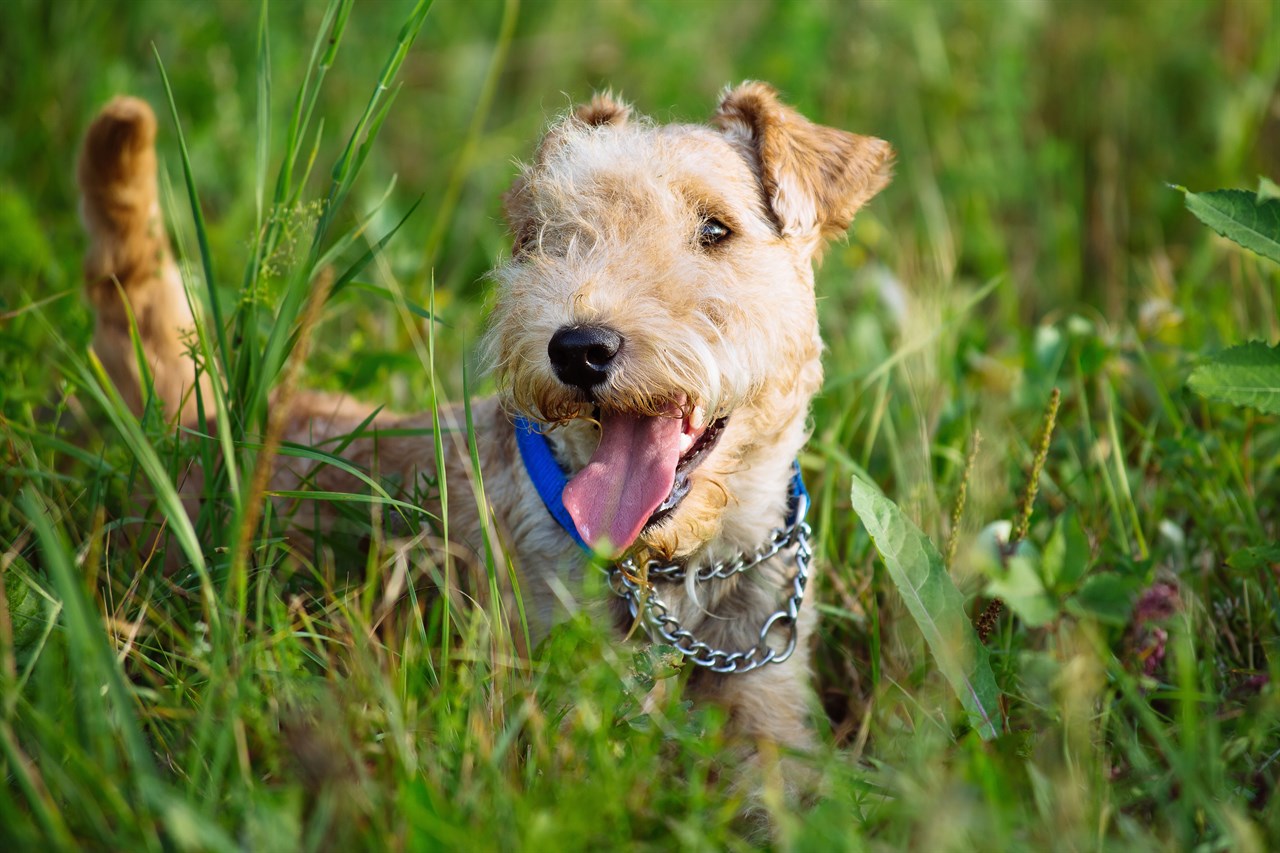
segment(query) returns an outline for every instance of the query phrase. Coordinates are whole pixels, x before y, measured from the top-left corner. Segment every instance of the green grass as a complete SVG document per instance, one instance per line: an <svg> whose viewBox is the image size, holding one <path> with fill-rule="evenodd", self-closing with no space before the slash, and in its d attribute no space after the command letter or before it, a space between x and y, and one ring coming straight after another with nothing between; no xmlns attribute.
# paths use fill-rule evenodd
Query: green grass
<svg viewBox="0 0 1280 853"><path fill-rule="evenodd" d="M220 2L50 3L14 0L0 14L0 427L0 847L151 849L734 847L973 849L1271 849L1280 844L1274 789L1280 774L1280 421L1199 399L1184 384L1201 353L1251 339L1280 340L1280 270L1201 227L1169 184L1204 190L1280 176L1280 16L1272 3L896 3L436 2L418 29L413 2L344 4ZM313 560L291 552L251 476L270 454L265 394L309 340L302 381L414 410L488 389L471 352L484 324L484 272L507 248L498 199L549 117L607 84L659 119L703 120L725 82L765 78L814 119L891 139L899 154L896 180L830 253L818 277L828 376L803 464L815 504L822 626L814 651L825 746L808 760L824 779L824 796L807 812L784 804L775 772L764 773L772 836L738 817L737 753L723 742L717 711L684 705L676 688L652 715L638 705L652 683L681 681L660 655L617 643L581 619L526 657L495 604L435 593L454 570L428 547L377 540L366 559L322 541ZM225 366L218 436L175 440L152 413L134 422L102 386L88 351L92 321L80 298L73 165L79 137L98 105L124 90L147 98L159 113L168 213L194 296L206 305L201 351ZM948 541L961 484L967 493L950 570L976 617L995 578L1009 602L987 642L1009 732L989 742L973 732L851 507L850 484L865 472L939 544ZM1037 462L1041 421L1054 387L1062 392L1022 555L1003 566L979 531L1017 516ZM171 482L191 459L213 472L203 510L186 527ZM312 324L313 282L330 274L334 292ZM369 502L345 501L354 522L368 524ZM982 444L965 477L974 432Z"/></svg>

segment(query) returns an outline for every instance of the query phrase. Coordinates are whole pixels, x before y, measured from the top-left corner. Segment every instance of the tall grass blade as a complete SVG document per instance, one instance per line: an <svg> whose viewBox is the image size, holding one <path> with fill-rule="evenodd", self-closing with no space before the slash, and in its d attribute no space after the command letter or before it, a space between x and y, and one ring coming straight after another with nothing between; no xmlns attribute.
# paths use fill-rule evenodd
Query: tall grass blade
<svg viewBox="0 0 1280 853"><path fill-rule="evenodd" d="M511 586L513 600L518 612L521 637L525 649L533 649L527 614L521 592L518 573L506 551L496 547L491 534L492 526L492 514L485 490L471 402L472 398L464 364L464 384L463 401L467 442L470 458L476 506L483 519L481 526L486 574L490 587L490 592L496 602L500 601L496 559L502 556L508 582Z"/></svg>
<svg viewBox="0 0 1280 853"><path fill-rule="evenodd" d="M427 348L427 367L431 400L431 410L433 433L433 445L437 475L437 488L439 493L441 536L443 541L449 541L449 510L447 468L445 462L444 441L435 363L436 325L428 323ZM450 597L453 581L453 562L447 548L444 555L444 586L445 594L442 598L441 617L441 633L442 677L448 679L450 671L449 663L451 650L451 618ZM432 279L429 295L428 312L435 314L435 296L434 279Z"/></svg>
<svg viewBox="0 0 1280 853"><path fill-rule="evenodd" d="M258 31L257 122L255 177L254 185L255 199L255 238L257 242L248 277L250 281L256 280L256 275L261 259L261 245L268 163L270 156L271 124L271 64L268 34L268 0L261 0Z"/></svg>
<svg viewBox="0 0 1280 853"><path fill-rule="evenodd" d="M122 437L132 456L141 467L148 480L172 533L199 578L206 619L212 630L221 631L221 618L212 582L201 544L180 497L162 462L138 421L129 411L96 355L90 352L90 367L75 359L72 363L79 374L83 389L100 405Z"/></svg>
<svg viewBox="0 0 1280 853"><path fill-rule="evenodd" d="M279 207L295 197L293 170L311 121L321 85L336 56L354 0L331 0L316 35L301 87L295 100L286 138L285 157L278 175L275 194L275 205ZM268 252L274 244L272 240L267 240ZM299 182L296 193L300 191L305 180Z"/></svg>
<svg viewBox="0 0 1280 853"><path fill-rule="evenodd" d="M39 782L38 769L30 758L22 752L9 721L0 722L0 754L6 762L5 769L11 782L16 783L33 815L46 837L62 849L72 849L76 846L72 835L55 803L49 795L46 785ZM12 819L5 815L6 820Z"/></svg>
<svg viewBox="0 0 1280 853"><path fill-rule="evenodd" d="M519 17L520 0L505 0L499 31L481 89L462 148L453 165L446 188L437 208L436 217L427 239L423 253L423 270L429 272L433 267L441 244L451 222L485 124L490 112L498 81L504 68Z"/></svg>
<svg viewBox="0 0 1280 853"><path fill-rule="evenodd" d="M168 101L179 145L183 167L184 179L195 224L201 262L204 274L216 339L218 343L217 357L225 376L229 372L228 355L231 351L226 338L226 332L216 291L216 281L203 211L196 188L188 150L171 84L157 47L153 43L153 51ZM218 382L216 373L211 371L210 381Z"/></svg>
<svg viewBox="0 0 1280 853"><path fill-rule="evenodd" d="M231 389L226 386L217 365L226 370L229 351L209 253L208 238L183 133L176 106L165 70L157 52L156 59L168 96L171 113L180 145L186 189L193 214L205 278L205 286L213 328L212 338L208 332L208 324L201 321L199 312L194 311L196 343L213 395L213 414L223 455L224 473L231 485L230 491L234 507L239 505L239 478L237 461L233 451L231 410L227 400ZM200 386L198 382L194 390L201 422L208 416L207 402L202 399ZM190 282L184 276L183 285L188 305L199 305L201 301L196 297ZM208 478L207 482L211 488L215 478Z"/></svg>
<svg viewBox="0 0 1280 853"><path fill-rule="evenodd" d="M36 535L46 568L62 602L62 621L69 645L70 657L75 665L78 692L86 704L80 710L87 714L98 714L104 699L113 732L120 740L129 763L128 777L141 796L147 793L146 784L155 774L154 762L135 716L133 699L114 653L107 647L107 635L97 614L84 593L81 577L72 567L73 561L68 545L53 527L50 509L36 492L28 490L21 495L20 504ZM148 849L159 849L158 839L151 833L145 833Z"/></svg>
<svg viewBox="0 0 1280 853"><path fill-rule="evenodd" d="M359 154L361 147L371 145L385 117L379 110L384 94L388 91L422 25L433 0L419 0L400 32L395 48L385 64L364 111L351 134L343 153L333 168L331 186L315 228L308 259L291 277L263 354L260 377L249 402L247 422L258 423L266 405L266 400L289 350L297 338L292 324L297 320L311 280L317 273L318 260L324 255L322 248L334 219L347 195L363 161ZM340 18L337 27L344 19Z"/></svg>
<svg viewBox="0 0 1280 853"><path fill-rule="evenodd" d="M346 146L332 172L332 183L325 207L316 230L313 252L317 251L333 218L345 199L358 172L361 160L358 156L360 146L371 144L381 123L374 118L379 112L379 105L403 63L424 22L433 0L419 0L400 32L395 48L385 64L364 111L349 138Z"/></svg>
<svg viewBox="0 0 1280 853"><path fill-rule="evenodd" d="M373 259L378 255L418 208L424 197L419 196L395 225L344 271L336 280L331 291L331 296L348 286ZM420 312L419 316L425 316L429 319L434 315L414 306L408 305L409 310Z"/></svg>

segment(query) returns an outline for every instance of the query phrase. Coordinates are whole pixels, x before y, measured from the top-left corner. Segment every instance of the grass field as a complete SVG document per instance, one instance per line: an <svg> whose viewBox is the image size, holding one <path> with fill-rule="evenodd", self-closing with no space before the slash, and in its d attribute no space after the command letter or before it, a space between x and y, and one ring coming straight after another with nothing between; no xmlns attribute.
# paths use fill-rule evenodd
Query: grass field
<svg viewBox="0 0 1280 853"><path fill-rule="evenodd" d="M666 2L651 0L437 1L422 19L412 0L177 3L8 0L0 15L0 655L0 849L528 849L635 848L1272 850L1280 840L1280 420L1201 399L1185 387L1198 358L1234 342L1280 340L1280 267L1217 237L1188 213L1174 183L1199 191L1280 177L1280 9L1272 1ZM864 211L818 272L828 376L802 466L815 501L821 627L814 654L824 745L809 761L825 781L819 802L803 811L784 803L777 773L765 773L769 831L737 817L744 800L717 712L671 699L653 715L638 709L649 684L681 673L579 621L561 627L531 659L520 658L497 613L430 597L435 558L376 544L366 559L321 546L314 561L290 553L279 518L251 513L264 417L255 406L278 376L317 274L355 272L312 329L304 382L415 410L489 389L472 350L485 322L485 272L508 248L499 197L550 117L608 85L660 120L704 120L726 82L765 78L815 120L889 139L899 152L896 181ZM176 440L153 413L136 423L105 392L88 355L92 321L81 297L73 162L80 135L98 106L120 91L144 96L158 109L168 218L193 291L206 303L203 334L228 375L224 436ZM987 741L971 728L852 506L850 486L865 473L939 545L975 619L997 594L1006 602L986 638L1006 733ZM192 457L223 473L192 524L170 504L172 474ZM1020 557L993 560L989 525L1021 520L1028 491L1035 491ZM1039 452L1050 399L1059 399L1055 428Z"/></svg>

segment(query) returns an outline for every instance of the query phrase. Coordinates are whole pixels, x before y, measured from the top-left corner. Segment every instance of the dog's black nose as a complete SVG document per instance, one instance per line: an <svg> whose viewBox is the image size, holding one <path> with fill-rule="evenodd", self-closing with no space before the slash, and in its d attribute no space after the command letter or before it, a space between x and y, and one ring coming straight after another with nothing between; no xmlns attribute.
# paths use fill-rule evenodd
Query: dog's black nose
<svg viewBox="0 0 1280 853"><path fill-rule="evenodd" d="M604 326L585 325L563 327L554 334L548 345L548 354L555 373L562 382L587 391L606 380L612 363L622 346L624 338L617 332Z"/></svg>

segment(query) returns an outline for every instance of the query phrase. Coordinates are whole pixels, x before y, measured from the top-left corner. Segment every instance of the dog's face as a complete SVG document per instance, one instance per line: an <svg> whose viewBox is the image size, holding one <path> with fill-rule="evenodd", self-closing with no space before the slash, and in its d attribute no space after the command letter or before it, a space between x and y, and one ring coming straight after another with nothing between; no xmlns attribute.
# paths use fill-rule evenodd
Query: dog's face
<svg viewBox="0 0 1280 853"><path fill-rule="evenodd" d="M686 553L718 532L717 519L732 493L726 479L747 468L752 450L768 451L801 420L821 380L812 262L826 239L845 230L854 212L886 183L891 153L887 143L812 124L780 102L767 86L751 83L725 94L712 126L658 125L631 118L627 107L603 95L553 127L507 197L507 214L516 240L512 259L495 272L498 293L487 344L510 407L536 420L562 425L574 472L563 498L584 540L615 554L639 543L660 554Z"/></svg>

